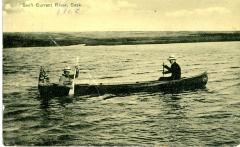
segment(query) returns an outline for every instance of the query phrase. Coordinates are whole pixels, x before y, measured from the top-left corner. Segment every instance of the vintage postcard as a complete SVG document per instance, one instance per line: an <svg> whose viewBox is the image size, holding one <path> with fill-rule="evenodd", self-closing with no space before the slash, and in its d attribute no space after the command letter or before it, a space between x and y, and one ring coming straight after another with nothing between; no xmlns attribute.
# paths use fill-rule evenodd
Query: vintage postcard
<svg viewBox="0 0 240 147"><path fill-rule="evenodd" d="M3 0L3 107L3 144L7 146L236 146L240 144L240 111L239 107L240 103L239 95L240 81L240 0L112 0Z"/></svg>

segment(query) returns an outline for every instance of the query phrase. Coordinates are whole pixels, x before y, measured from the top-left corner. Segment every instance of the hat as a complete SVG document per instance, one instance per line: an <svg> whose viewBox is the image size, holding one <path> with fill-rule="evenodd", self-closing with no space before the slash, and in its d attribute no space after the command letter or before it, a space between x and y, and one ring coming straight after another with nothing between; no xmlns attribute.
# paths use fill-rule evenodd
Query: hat
<svg viewBox="0 0 240 147"><path fill-rule="evenodd" d="M176 60L175 56L174 55L170 55L172 56L169 56L168 60L170 61L171 60Z"/></svg>
<svg viewBox="0 0 240 147"><path fill-rule="evenodd" d="M72 69L70 67L66 67L62 70L65 71L70 71Z"/></svg>

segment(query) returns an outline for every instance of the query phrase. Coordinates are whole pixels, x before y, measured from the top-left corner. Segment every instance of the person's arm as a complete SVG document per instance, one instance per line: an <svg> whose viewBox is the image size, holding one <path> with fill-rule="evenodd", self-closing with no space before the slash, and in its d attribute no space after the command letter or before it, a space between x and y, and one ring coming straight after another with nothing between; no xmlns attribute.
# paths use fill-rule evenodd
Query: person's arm
<svg viewBox="0 0 240 147"><path fill-rule="evenodd" d="M164 65L162 66L168 70L163 73L165 74L171 73L171 68L166 65Z"/></svg>
<svg viewBox="0 0 240 147"><path fill-rule="evenodd" d="M168 70L171 70L171 68L166 65L164 65L162 66Z"/></svg>
<svg viewBox="0 0 240 147"><path fill-rule="evenodd" d="M62 76L60 76L59 80L59 84L62 85L64 84L64 77Z"/></svg>
<svg viewBox="0 0 240 147"><path fill-rule="evenodd" d="M76 68L75 78L78 78L79 74L79 69L76 65L75 70Z"/></svg>

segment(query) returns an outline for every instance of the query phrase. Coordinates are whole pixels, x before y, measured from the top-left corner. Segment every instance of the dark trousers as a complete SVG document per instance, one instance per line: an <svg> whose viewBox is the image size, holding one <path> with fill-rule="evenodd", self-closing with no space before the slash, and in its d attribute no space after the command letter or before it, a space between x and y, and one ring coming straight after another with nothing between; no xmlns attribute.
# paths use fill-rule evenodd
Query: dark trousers
<svg viewBox="0 0 240 147"><path fill-rule="evenodd" d="M157 80L162 81L167 81L172 80L172 77L161 77Z"/></svg>

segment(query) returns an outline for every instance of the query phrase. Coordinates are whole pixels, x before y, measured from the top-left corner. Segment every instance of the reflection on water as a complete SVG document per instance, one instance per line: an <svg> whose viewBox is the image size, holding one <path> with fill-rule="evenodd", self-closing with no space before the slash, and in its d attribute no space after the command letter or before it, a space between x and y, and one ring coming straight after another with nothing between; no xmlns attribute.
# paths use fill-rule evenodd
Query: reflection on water
<svg viewBox="0 0 240 147"><path fill-rule="evenodd" d="M71 46L59 48L55 47L33 48L13 48L4 50L4 65L3 102L5 106L3 125L3 135L5 145L136 145L183 146L219 146L223 145L232 146L239 144L240 121L239 98L240 76L239 55L239 41L219 43L190 43L184 44L150 45L108 46ZM155 80L160 76L162 63L169 55L174 53L178 58L178 62L182 68L184 76L191 76L207 70L209 74L209 80L206 89L173 93L137 93L117 95L108 94L100 96L73 96L44 99L39 97L37 86L39 67L45 65L52 81L57 81L63 67L67 65L76 65L75 59L79 57L79 64L81 71L80 77L77 82L82 83L111 83Z"/></svg>

